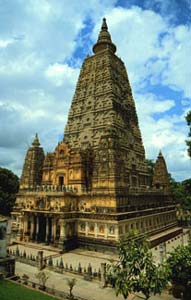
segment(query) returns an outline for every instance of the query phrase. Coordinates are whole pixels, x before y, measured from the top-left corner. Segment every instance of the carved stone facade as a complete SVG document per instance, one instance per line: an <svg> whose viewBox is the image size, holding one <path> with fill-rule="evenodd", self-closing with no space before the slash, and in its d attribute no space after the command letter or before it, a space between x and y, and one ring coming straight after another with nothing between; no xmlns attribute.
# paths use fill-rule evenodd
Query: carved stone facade
<svg viewBox="0 0 191 300"><path fill-rule="evenodd" d="M15 208L12 215L15 219L19 238L27 240L33 240L51 243L63 249L71 249L79 246L103 249L114 248L117 241L131 229L137 229L142 233L153 235L170 229L174 230L176 223L176 215L174 203L168 187L168 175L166 165L163 157L160 152L155 168L152 187L149 186L150 180L145 158L145 151L143 145L134 101L125 66L121 59L115 54L116 48L111 39L105 19L104 19L97 43L93 47L94 55L87 57L83 63L72 102L65 130L63 141L58 144L53 153L48 153L45 157L37 136L28 151L26 156Z"/></svg>

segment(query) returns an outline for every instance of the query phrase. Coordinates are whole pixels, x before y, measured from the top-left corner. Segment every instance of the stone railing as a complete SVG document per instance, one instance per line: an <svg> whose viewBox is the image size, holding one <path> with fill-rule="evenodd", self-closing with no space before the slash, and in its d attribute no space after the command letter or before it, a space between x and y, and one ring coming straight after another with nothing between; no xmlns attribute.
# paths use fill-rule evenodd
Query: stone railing
<svg viewBox="0 0 191 300"><path fill-rule="evenodd" d="M56 264L55 265L52 258L50 255L49 259L45 259L46 263L45 262L46 268L55 272L61 273L68 272L82 276L84 279L89 281L96 280L101 280L101 268L95 269L93 269L90 262L87 267L87 268L82 266L80 262L77 267L72 267L74 266L70 263L69 265L66 261L64 264L62 257L61 256L60 260L56 260Z"/></svg>
<svg viewBox="0 0 191 300"><path fill-rule="evenodd" d="M55 185L41 185L39 186L33 186L23 189L20 190L20 192L24 191L25 192L55 192L53 193L57 192L72 193L76 193L78 192L77 188L74 188L70 186L62 185L63 186Z"/></svg>
<svg viewBox="0 0 191 300"><path fill-rule="evenodd" d="M70 263L64 262L62 257L56 259L56 255L57 256L61 254L52 255L47 257L43 257L41 263L39 255L36 256L31 254L27 254L25 250L23 252L17 247L15 250L9 249L8 252L10 255L15 257L17 262L18 261L32 266L38 267L38 269L40 264L41 264L41 268L46 268L55 272L63 274L65 272L69 272L78 275L89 281L96 280L100 281L101 279L101 268L95 269L93 269L91 263L88 264L87 268L82 266L80 262L77 267L75 267Z"/></svg>

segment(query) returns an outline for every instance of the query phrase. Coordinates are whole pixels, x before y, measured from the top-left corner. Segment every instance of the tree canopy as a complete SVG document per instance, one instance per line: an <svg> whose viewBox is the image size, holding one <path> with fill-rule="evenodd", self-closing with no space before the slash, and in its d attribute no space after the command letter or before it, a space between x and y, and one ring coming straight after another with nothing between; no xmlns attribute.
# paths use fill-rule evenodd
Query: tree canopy
<svg viewBox="0 0 191 300"><path fill-rule="evenodd" d="M3 215L10 215L10 211L11 212L15 202L16 196L17 191L18 193L19 183L19 178L11 171L5 168L1 168L0 166L0 213Z"/></svg>
<svg viewBox="0 0 191 300"><path fill-rule="evenodd" d="M185 300L190 300L191 298L191 246L190 242L187 246L180 245L171 252L167 255L169 255L167 259L167 267L169 271L169 280L173 285L173 289L176 294L178 298L180 297ZM181 297L181 293L183 294L183 298Z"/></svg>
<svg viewBox="0 0 191 300"><path fill-rule="evenodd" d="M173 193L175 201L180 204L181 208L190 210L191 208L191 178L190 178L181 182L177 182L175 181L171 182L172 193Z"/></svg>
<svg viewBox="0 0 191 300"><path fill-rule="evenodd" d="M191 109L187 114L185 118L186 118L187 124L189 128L188 136L189 138L190 139L186 140L186 143L188 147L187 149L189 157L191 158Z"/></svg>
<svg viewBox="0 0 191 300"><path fill-rule="evenodd" d="M156 265L151 251L148 244L144 238L138 237L138 233L130 232L126 239L120 240L118 247L118 253L119 257L118 261L112 261L107 267L107 273L108 281L115 287L116 295L121 294L123 295L124 299L127 299L128 295L133 292L141 292L147 300L153 294L161 293L167 284L168 273L167 270L163 264Z"/></svg>

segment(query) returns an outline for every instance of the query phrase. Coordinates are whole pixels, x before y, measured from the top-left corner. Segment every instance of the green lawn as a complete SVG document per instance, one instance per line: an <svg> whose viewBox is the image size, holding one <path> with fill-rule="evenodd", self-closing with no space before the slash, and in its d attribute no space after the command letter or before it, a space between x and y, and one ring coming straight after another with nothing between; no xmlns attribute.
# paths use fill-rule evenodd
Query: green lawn
<svg viewBox="0 0 191 300"><path fill-rule="evenodd" d="M0 280L0 300L54 300L57 298L49 296L37 291L34 291L30 289L24 287L15 283L10 282L5 280Z"/></svg>

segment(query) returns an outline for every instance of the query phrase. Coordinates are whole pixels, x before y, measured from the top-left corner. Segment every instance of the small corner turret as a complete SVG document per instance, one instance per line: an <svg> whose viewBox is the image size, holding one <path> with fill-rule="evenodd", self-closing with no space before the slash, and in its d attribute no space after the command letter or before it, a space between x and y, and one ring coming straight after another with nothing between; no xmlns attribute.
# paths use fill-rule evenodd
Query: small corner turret
<svg viewBox="0 0 191 300"><path fill-rule="evenodd" d="M169 191L169 185L170 185L169 181L169 177L167 168L165 160L162 154L161 150L160 149L155 165L153 175L153 180L152 185L154 189L157 189L162 190L166 192Z"/></svg>
<svg viewBox="0 0 191 300"><path fill-rule="evenodd" d="M32 144L27 151L25 159L21 177L20 184L20 190L25 189L33 188L41 184L42 178L42 170L44 159L44 152L42 147L40 147L40 143L39 140L37 132L33 141Z"/></svg>

